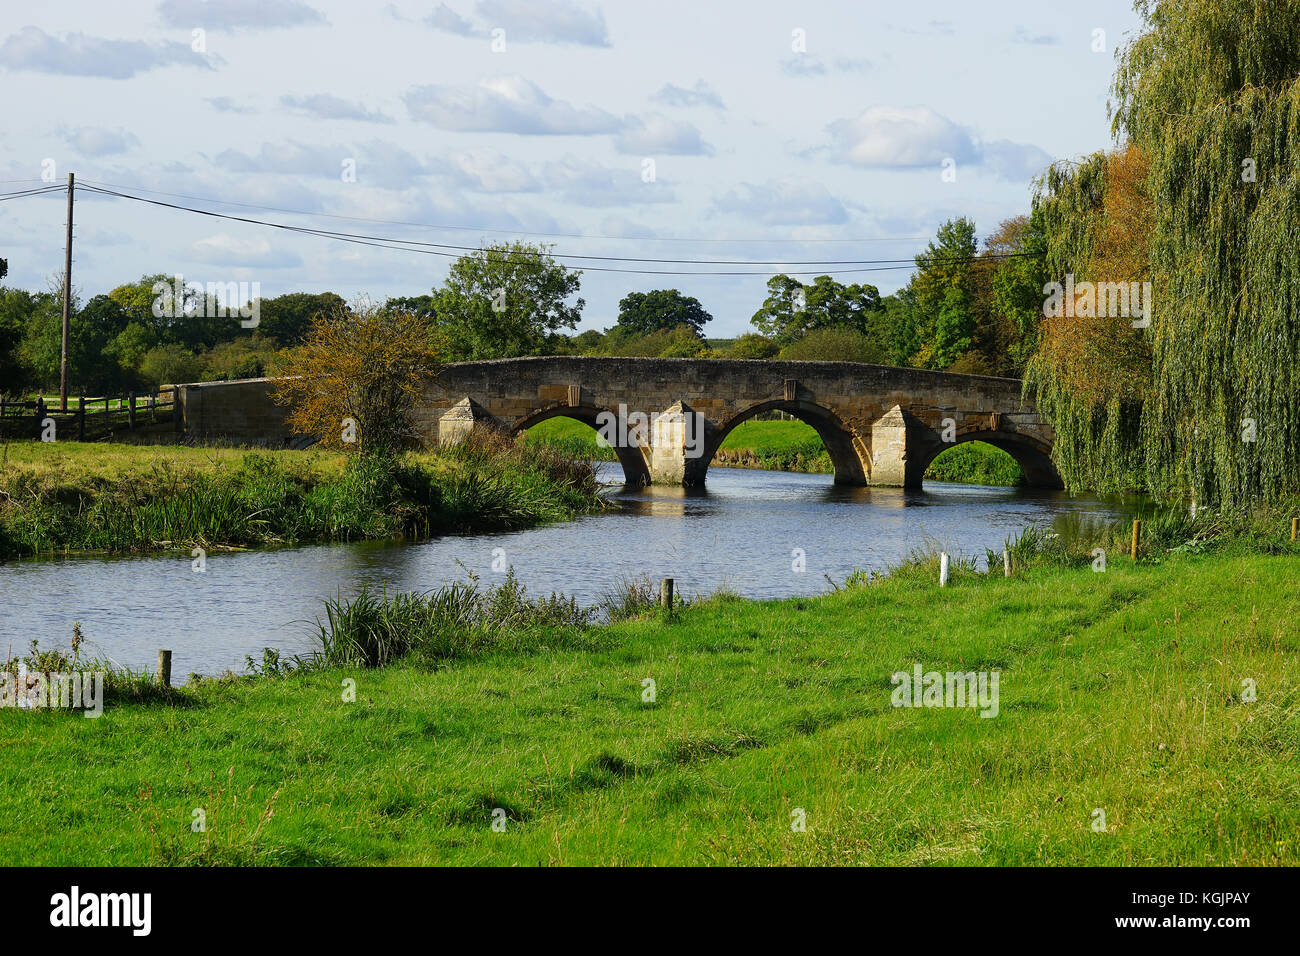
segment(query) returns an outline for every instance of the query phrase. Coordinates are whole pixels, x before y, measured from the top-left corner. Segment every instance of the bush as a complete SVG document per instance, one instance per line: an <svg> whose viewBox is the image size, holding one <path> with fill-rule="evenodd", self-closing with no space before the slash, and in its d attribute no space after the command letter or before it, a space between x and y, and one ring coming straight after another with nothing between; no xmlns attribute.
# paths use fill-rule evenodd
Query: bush
<svg viewBox="0 0 1300 956"><path fill-rule="evenodd" d="M888 361L887 353L883 347L858 331L845 328L823 328L811 331L782 350L779 357L784 360L821 361L846 361L873 364L882 364Z"/></svg>

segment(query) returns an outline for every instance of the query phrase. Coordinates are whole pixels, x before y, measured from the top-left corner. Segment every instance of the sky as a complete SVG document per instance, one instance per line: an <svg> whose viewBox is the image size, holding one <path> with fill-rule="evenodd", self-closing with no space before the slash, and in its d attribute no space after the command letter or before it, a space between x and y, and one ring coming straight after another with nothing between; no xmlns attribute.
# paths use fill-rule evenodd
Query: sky
<svg viewBox="0 0 1300 956"><path fill-rule="evenodd" d="M582 267L583 329L610 327L627 292L671 287L696 297L712 315L711 337L744 333L774 272L830 274L843 282L870 282L886 294L907 283L909 268L883 268L880 260L910 260L946 218L970 216L982 237L1029 207L1033 180L1047 164L1112 145L1106 103L1117 49L1139 24L1129 0L944 2L702 0L458 0L394 3L316 0L81 0L36 6L7 1L0 34L0 85L6 110L0 141L0 193L75 178L134 195L268 222L439 245L392 249L310 235L77 190L73 281L83 299L158 271L198 282L258 282L262 293L335 291L346 298L419 295L442 283L455 248L517 239L551 243L557 259ZM10 261L9 285L41 290L62 269L65 195L0 200L0 256ZM713 265L571 258L725 260ZM747 272L743 275L639 274L646 272Z"/></svg>

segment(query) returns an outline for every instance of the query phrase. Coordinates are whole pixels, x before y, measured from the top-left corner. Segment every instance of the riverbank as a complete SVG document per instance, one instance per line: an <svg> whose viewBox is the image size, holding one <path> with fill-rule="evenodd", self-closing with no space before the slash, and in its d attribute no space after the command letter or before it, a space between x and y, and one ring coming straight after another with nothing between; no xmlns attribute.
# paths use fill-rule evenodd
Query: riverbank
<svg viewBox="0 0 1300 956"><path fill-rule="evenodd" d="M447 532L509 530L575 517L602 505L594 470L586 463L509 443L484 440L434 452L412 453L387 461L322 451L251 451L228 448L76 443L9 442L0 447L0 559L60 553L138 553L168 549L253 547L302 543L421 537Z"/></svg>
<svg viewBox="0 0 1300 956"><path fill-rule="evenodd" d="M1232 550L1164 552L1153 542L1140 564L1115 555L1099 574L1079 555L1034 563L1042 540L1016 557L1016 578L980 574L959 562L949 588L937 589L930 559L819 598L750 602L718 594L667 616L632 604L629 618L601 626L578 626L563 614L437 655L412 655L385 668L339 666L250 680L202 681L174 706L111 704L100 719L1 709L0 855L14 864L682 864L1295 865L1299 862L1300 652L1296 636L1295 550L1282 532L1269 541L1270 554ZM986 719L974 708L894 707L891 673L924 670L999 673L997 716ZM205 832L192 829L196 808L205 812Z"/></svg>
<svg viewBox="0 0 1300 956"><path fill-rule="evenodd" d="M829 455L815 429L800 420L750 420L741 423L726 436L713 462L713 466L808 473L830 474L834 470ZM981 441L958 444L932 461L924 477L929 480L995 486L1016 486L1024 483L1023 473L1013 457ZM533 446L546 447L573 458L591 461L615 461L614 449L599 445L594 430L575 420L557 417L538 424L528 431L526 441Z"/></svg>

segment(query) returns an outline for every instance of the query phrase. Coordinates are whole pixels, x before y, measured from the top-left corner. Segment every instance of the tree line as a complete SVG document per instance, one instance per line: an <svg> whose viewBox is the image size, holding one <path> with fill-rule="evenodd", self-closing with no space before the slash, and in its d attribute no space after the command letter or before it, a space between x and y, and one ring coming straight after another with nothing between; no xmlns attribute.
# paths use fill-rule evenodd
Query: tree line
<svg viewBox="0 0 1300 956"><path fill-rule="evenodd" d="M774 275L751 321L754 330L733 339L709 339L706 327L714 318L697 299L672 288L630 292L621 300L616 321L603 331L576 331L585 303L579 294L582 273L554 259L549 246L519 242L488 246L455 260L444 283L426 295L388 298L380 311L415 313L436 332L449 361L551 354L859 361L1014 376L1021 372L1037 328L1026 310L1008 312L1008 304L1030 303L1037 275L999 254L1032 241L1024 219L1010 220L978 250L973 222L962 218L945 224L922 256L909 286L883 298L874 285L841 283L826 275L805 284L787 275ZM159 308L159 288L172 286L173 277L159 272L80 302L74 291L69 354L74 389L90 394L152 389L163 383L256 377L276 373L288 350L300 347L315 315L345 306L335 293L296 292L239 304L258 318L248 323L199 293L185 308ZM0 287L0 389L10 395L58 387L61 350L61 282L52 280L49 292Z"/></svg>

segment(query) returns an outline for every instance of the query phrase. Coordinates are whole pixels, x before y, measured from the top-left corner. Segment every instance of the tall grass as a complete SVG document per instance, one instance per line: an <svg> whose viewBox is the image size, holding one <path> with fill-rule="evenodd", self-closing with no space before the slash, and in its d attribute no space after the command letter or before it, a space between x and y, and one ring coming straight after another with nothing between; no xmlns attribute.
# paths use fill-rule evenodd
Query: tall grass
<svg viewBox="0 0 1300 956"><path fill-rule="evenodd" d="M590 464L571 461L547 450L524 450L502 439L487 438L444 452L393 459L356 455L340 470L318 470L303 460L252 452L218 470L181 469L165 462L117 480L97 475L68 478L31 468L11 468L0 475L0 559L65 551L135 552L178 547L249 546L421 536L451 531L502 530L567 519L600 506L599 487Z"/></svg>
<svg viewBox="0 0 1300 956"><path fill-rule="evenodd" d="M531 599L511 570L501 584L482 588L476 576L426 593L376 593L367 587L355 598L325 600L325 621L318 621L319 650L314 661L325 666L381 667L411 656L428 663L473 656L500 649L527 650L548 646L574 646L591 618L592 610L581 608L573 598L555 594L547 598Z"/></svg>

